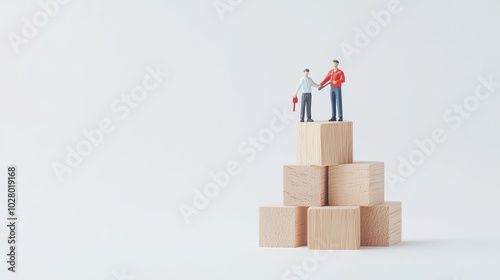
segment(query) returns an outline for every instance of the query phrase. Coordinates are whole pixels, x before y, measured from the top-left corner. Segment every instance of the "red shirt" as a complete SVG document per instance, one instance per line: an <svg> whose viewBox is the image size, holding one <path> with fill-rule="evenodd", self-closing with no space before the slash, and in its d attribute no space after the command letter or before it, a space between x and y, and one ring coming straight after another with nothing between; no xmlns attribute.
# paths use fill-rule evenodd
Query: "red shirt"
<svg viewBox="0 0 500 280"><path fill-rule="evenodd" d="M320 83L320 86L322 86L328 82L329 80L330 82L330 86L333 87L341 87L345 80L344 72L338 68L337 71L334 71L334 69L331 69L328 73L324 80ZM337 81L335 84L331 82L336 81Z"/></svg>

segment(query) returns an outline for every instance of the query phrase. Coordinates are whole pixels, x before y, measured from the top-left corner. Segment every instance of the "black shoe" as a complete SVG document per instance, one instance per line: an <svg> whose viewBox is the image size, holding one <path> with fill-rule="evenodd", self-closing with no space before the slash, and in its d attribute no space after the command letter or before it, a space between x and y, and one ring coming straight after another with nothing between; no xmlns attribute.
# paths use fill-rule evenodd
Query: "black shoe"
<svg viewBox="0 0 500 280"><path fill-rule="evenodd" d="M335 121L336 121L336 118L335 117L331 117L333 118L329 119L330 122Z"/></svg>
<svg viewBox="0 0 500 280"><path fill-rule="evenodd" d="M313 122L315 121L310 118L309 119L308 117L307 122Z"/></svg>
<svg viewBox="0 0 500 280"><path fill-rule="evenodd" d="M304 119L300 119L300 122L304 122Z"/></svg>
<svg viewBox="0 0 500 280"><path fill-rule="evenodd" d="M342 122L343 120L343 118L341 117L337 119L339 120L337 121Z"/></svg>

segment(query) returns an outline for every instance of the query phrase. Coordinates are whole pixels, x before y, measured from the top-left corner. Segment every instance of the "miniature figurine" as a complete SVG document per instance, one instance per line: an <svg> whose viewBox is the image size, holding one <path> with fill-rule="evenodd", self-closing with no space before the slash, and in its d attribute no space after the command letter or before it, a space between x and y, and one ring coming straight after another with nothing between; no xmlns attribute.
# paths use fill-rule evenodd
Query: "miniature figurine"
<svg viewBox="0 0 500 280"><path fill-rule="evenodd" d="M339 61L337 60L333 60L333 69L330 70L324 80L320 84L320 90L328 81L331 87L330 90L330 94L332 113L332 117L328 121L343 121L342 98L342 94L341 87L345 80L345 76L342 70L338 69ZM337 117L337 106L338 108L338 120Z"/></svg>
<svg viewBox="0 0 500 280"><path fill-rule="evenodd" d="M309 69L304 69L304 77L299 80L296 90L293 96L294 99L297 98L297 94L301 89L302 93L301 105L300 118L300 122L304 122L305 109L307 109L307 122L313 122L313 119L311 117L311 110L312 96L311 92L312 86L317 88L320 86L312 80L309 76Z"/></svg>

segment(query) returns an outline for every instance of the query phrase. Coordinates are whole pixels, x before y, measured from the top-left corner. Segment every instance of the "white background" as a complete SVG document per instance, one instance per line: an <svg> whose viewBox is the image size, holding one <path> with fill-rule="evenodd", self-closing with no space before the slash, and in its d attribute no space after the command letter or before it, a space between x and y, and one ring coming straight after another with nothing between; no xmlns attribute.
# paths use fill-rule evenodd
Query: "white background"
<svg viewBox="0 0 500 280"><path fill-rule="evenodd" d="M42 10L37 1L0 1L0 123L1 201L0 254L6 258L6 168L10 163L19 166L19 226L18 273L7 272L7 263L0 264L0 279L303 279L453 279L500 279L499 175L499 124L500 86L487 99L480 101L458 127L442 118L445 113L467 98L470 102L481 77L500 81L500 22L498 1L401 1L398 13L352 56L341 51L341 44L355 45L356 28L363 30L375 20L371 12L387 9L389 1L295 1L232 0L232 9L218 14L211 0L178 1L69 1L16 52L8 37L11 32L22 36L23 20ZM397 174L401 161L419 148L414 141L430 137L433 130L440 127L447 136L413 173L391 187L386 183L386 200L398 200L403 202L403 242L390 248L363 248L357 251L334 251L303 277L283 277L288 270L315 255L305 247L293 249L258 248L258 206L282 203L282 166L295 161L295 120L276 133L254 159L237 151L240 145L267 128L276 111L290 113L291 97L304 68L311 69L311 78L320 83L336 57L346 75L344 93L344 119L354 121L354 159L384 161L387 173ZM110 118L116 128L70 173L65 173L61 183L52 168L54 161L64 164L68 146L74 148L85 139L81 131L95 129L104 118ZM179 211L180 205L192 205L195 190L212 181L209 173L222 171L231 159L240 163L241 172L197 215L189 216L189 225ZM150 66L171 74L123 119L109 109L112 103L141 83ZM313 92L313 119L328 120L330 112L327 90Z"/></svg>

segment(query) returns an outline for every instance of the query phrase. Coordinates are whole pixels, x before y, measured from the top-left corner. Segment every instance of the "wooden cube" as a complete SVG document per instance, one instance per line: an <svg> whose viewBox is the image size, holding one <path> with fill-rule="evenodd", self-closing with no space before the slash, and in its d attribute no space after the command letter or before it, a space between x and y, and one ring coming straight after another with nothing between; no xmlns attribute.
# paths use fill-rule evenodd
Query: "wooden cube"
<svg viewBox="0 0 500 280"><path fill-rule="evenodd" d="M355 162L350 164L343 164L335 166L330 166L328 172L328 204L336 206L367 206L384 203L384 162Z"/></svg>
<svg viewBox="0 0 500 280"><path fill-rule="evenodd" d="M401 219L401 202L386 202L382 204L371 206L365 206L361 207L361 246L390 246L395 244L401 242L401 230L402 226Z"/></svg>
<svg viewBox="0 0 500 280"><path fill-rule="evenodd" d="M283 204L289 206L322 206L327 204L327 167L295 164L297 165L285 165L283 168Z"/></svg>
<svg viewBox="0 0 500 280"><path fill-rule="evenodd" d="M297 163L304 164L322 166L328 166L352 162L353 154L353 123L349 121L343 122L301 122L297 123L296 140L296 151Z"/></svg>
<svg viewBox="0 0 500 280"><path fill-rule="evenodd" d="M260 207L259 212L259 247L296 247L306 245L307 239L307 207L289 206L270 206L266 207Z"/></svg>
<svg viewBox="0 0 500 280"><path fill-rule="evenodd" d="M308 238L307 243L309 249L328 249L326 250L341 249L348 250L359 249L360 245L360 207L354 206L328 206L324 207L309 207L308 212L308 221L307 234Z"/></svg>

